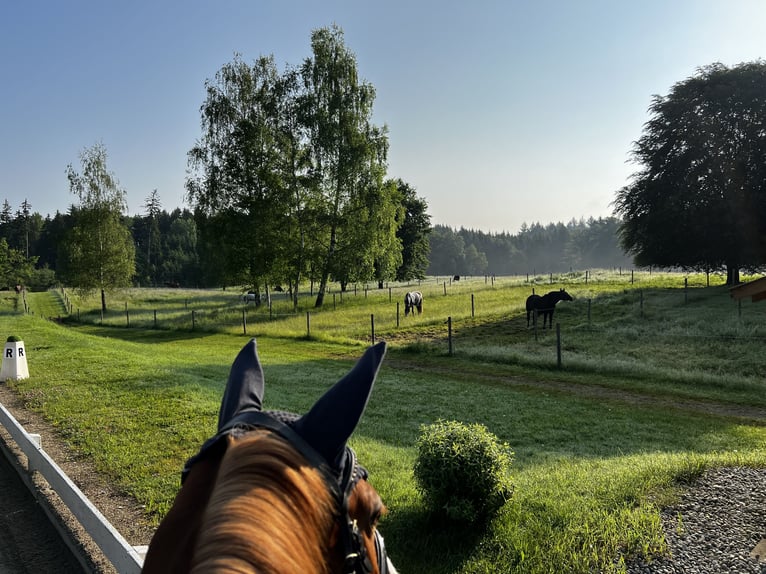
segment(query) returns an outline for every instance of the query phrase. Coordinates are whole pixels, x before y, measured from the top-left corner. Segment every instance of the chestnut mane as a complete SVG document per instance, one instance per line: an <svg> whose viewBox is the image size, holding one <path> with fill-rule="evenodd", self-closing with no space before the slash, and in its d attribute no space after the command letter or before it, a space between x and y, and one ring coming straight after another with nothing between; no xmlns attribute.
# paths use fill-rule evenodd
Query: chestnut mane
<svg viewBox="0 0 766 574"><path fill-rule="evenodd" d="M396 574L376 525L386 509L347 442L363 414L386 349L384 341L368 348L350 371L327 390L303 416L282 411L263 411L264 375L254 338L241 349L232 365L219 412L217 433L203 444L197 454L188 460L182 473L182 485L172 505L154 533L143 564L143 574L233 573L246 574L288 574L353 572Z"/></svg>
<svg viewBox="0 0 766 574"><path fill-rule="evenodd" d="M288 573L310 572L325 573L329 571L330 547L335 517L335 502L320 471L310 466L306 460L283 439L267 431L256 431L237 439L228 438L229 444L220 466L217 478L201 523L191 572Z"/></svg>

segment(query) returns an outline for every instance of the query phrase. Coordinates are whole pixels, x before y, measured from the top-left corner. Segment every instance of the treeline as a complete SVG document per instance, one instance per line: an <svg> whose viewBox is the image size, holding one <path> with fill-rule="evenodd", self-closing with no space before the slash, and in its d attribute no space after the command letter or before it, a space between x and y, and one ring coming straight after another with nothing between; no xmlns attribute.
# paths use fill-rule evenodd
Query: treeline
<svg viewBox="0 0 766 574"><path fill-rule="evenodd" d="M214 286L222 284L215 273L203 273L203 265L214 268L214 262L201 260L197 252L198 242L197 227L193 213L186 209L174 209L173 211L159 210L149 214L122 218L122 223L130 230L135 246L135 274L132 282L138 286L184 285L189 286ZM30 211L27 201L14 215L7 199L0 213L0 287L11 287L20 283L34 289L43 289L54 285L67 254L63 252L68 234L76 224L76 209L72 207L71 212L45 216ZM4 261L11 261L13 265L4 265Z"/></svg>
<svg viewBox="0 0 766 574"><path fill-rule="evenodd" d="M490 233L478 230L435 225L428 236L430 245L427 266L428 275L512 275L569 271L574 269L630 267L632 262L619 246L618 233L619 219L611 217L559 223L523 225L519 233ZM177 208L169 212L150 202L146 214L123 218L123 223L130 229L135 245L136 272L133 281L135 286L173 286L217 287L227 284L226 276L216 261L214 245L202 246L198 230L198 221L190 210ZM32 212L27 201L14 213L6 200L0 212L0 287L11 287L18 283L35 288L47 288L55 283L61 249L68 231L76 223L72 214L58 212L51 217Z"/></svg>
<svg viewBox="0 0 766 574"><path fill-rule="evenodd" d="M575 269L628 267L632 265L631 257L623 252L619 243L618 231L620 223L618 218L608 217L559 223L523 225L518 234L502 233L493 234L465 228L455 229L437 224L430 235L430 258L427 273L431 275L514 275L564 272Z"/></svg>

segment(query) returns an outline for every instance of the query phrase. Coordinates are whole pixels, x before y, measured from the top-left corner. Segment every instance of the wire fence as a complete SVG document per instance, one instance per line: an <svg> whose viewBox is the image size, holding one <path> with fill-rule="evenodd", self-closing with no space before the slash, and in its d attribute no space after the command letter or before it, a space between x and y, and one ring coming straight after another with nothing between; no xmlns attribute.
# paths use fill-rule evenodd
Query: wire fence
<svg viewBox="0 0 766 574"><path fill-rule="evenodd" d="M440 298L450 302L432 306L436 310L426 310L430 322L428 330L430 339L436 343L442 339L450 355L455 351L454 331L472 327L477 318L502 314L510 321L524 316L523 297L517 296L524 288L530 294L554 284L584 288L604 281L603 277L587 272L558 275L505 278L490 276L479 278L438 277L415 283L372 289L367 285L355 285L347 291L333 290L327 292L323 309L307 308L307 297L313 297L313 291L305 295L301 305L295 310L290 295L283 293L273 294L260 306L242 301L235 295L237 303L209 305L192 297L176 299L153 308L144 303L135 306L126 300L119 311L104 312L92 309L84 312L75 307L65 288L57 290L67 314L63 320L117 327L203 331L240 332L245 335L271 333L302 338L329 336L344 337L373 342L377 339L395 336L398 330L410 330L412 319L405 319L401 299L407 290L420 289L426 293L426 305ZM675 277L677 287L670 291L661 287L637 288L636 283L646 280L646 272L637 273L631 269L630 274L619 271L616 275L627 289L577 298L574 303L559 303L557 315L566 319L565 332L596 334L600 332L607 338L620 330L614 315L615 298L627 299L617 304L626 321L630 320L633 336L664 337L664 331L650 328L643 334L632 321L667 313L699 302L699 287L709 283L709 277L691 283L688 277ZM729 331L715 330L709 333L674 332L672 337L718 340L764 340L766 335L755 329L734 331L729 327ZM495 302L485 306L487 291L472 292L477 288L492 289L511 286L517 288L513 301ZM368 306L359 309L350 324L348 318L339 319L333 314L351 302L361 300ZM742 324L743 304L741 300L727 307L728 319L736 318L738 326ZM528 331L537 341L543 331L533 326ZM721 321L723 315L718 304L714 321ZM368 303L373 306L375 312L370 313ZM619 284L613 273L611 281ZM25 311L30 311L24 297Z"/></svg>

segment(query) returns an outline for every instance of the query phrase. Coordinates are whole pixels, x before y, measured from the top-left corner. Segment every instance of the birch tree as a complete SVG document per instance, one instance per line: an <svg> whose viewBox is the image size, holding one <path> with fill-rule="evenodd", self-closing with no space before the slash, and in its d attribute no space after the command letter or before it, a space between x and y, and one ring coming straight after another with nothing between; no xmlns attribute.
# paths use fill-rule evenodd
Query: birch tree
<svg viewBox="0 0 766 574"><path fill-rule="evenodd" d="M130 231L121 219L126 209L126 192L120 185L114 174L107 169L107 152L102 143L82 151L80 155L81 171L76 171L70 163L66 170L70 190L78 199L79 205L71 207L73 226L69 231L60 251L60 273L69 285L84 292L100 290L102 311L107 312L106 291L129 286L135 271L135 247Z"/></svg>

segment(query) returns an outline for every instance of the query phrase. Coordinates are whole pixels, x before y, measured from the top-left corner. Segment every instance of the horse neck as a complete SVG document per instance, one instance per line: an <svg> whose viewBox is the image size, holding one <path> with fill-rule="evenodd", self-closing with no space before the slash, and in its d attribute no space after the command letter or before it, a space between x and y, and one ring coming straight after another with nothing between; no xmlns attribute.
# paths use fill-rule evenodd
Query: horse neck
<svg viewBox="0 0 766 574"><path fill-rule="evenodd" d="M238 440L232 439L219 471L217 481L204 516L193 561L192 572L303 573L307 572L328 573L328 563L335 561L331 554L335 509L335 503L322 475L282 439L268 432L258 432Z"/></svg>
<svg viewBox="0 0 766 574"><path fill-rule="evenodd" d="M558 291L554 291L547 294L545 298L548 301L554 305L563 299L563 294Z"/></svg>

